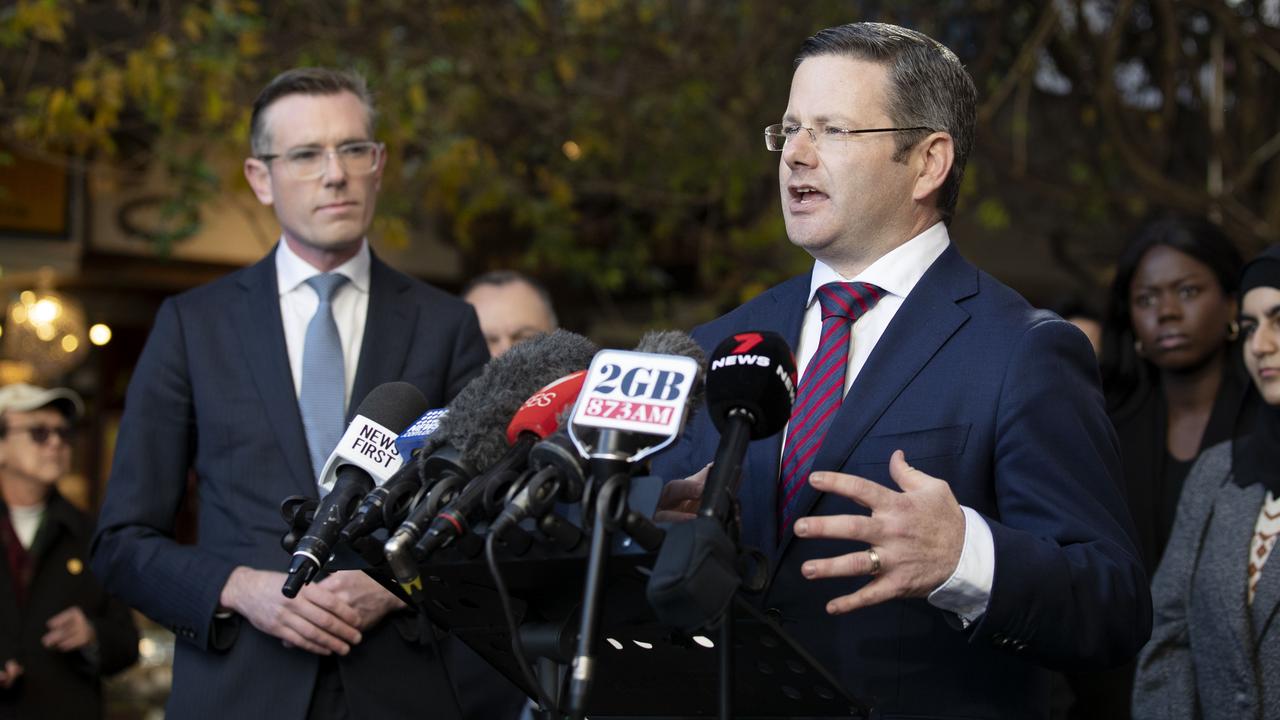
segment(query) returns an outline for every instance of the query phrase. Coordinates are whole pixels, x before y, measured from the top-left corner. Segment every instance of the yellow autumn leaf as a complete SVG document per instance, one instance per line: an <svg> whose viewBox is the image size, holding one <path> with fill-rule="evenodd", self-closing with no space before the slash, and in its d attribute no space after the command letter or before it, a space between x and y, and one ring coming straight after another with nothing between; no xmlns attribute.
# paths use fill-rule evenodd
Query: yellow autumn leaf
<svg viewBox="0 0 1280 720"><path fill-rule="evenodd" d="M404 250L409 246L409 228L404 219L399 217L380 217L375 222L375 228L384 245L391 249Z"/></svg>
<svg viewBox="0 0 1280 720"><path fill-rule="evenodd" d="M210 124L216 124L222 120L225 110L225 106L223 94L220 88L209 82L205 89L205 100L202 113L205 120Z"/></svg>
<svg viewBox="0 0 1280 720"><path fill-rule="evenodd" d="M254 57L262 54L264 47L261 34L256 31L249 31L240 35L238 39L238 47L241 54L245 57Z"/></svg>
<svg viewBox="0 0 1280 720"><path fill-rule="evenodd" d="M176 53L176 48L170 39L164 35L155 35L150 44L150 51L159 59L171 59Z"/></svg>
<svg viewBox="0 0 1280 720"><path fill-rule="evenodd" d="M96 84L93 78L82 75L73 82L71 94L75 98L80 101L91 101L94 97L96 88Z"/></svg>
<svg viewBox="0 0 1280 720"><path fill-rule="evenodd" d="M555 66L557 74L563 83L568 84L572 84L576 76L576 68L570 59L562 54L558 54L555 59Z"/></svg>
<svg viewBox="0 0 1280 720"><path fill-rule="evenodd" d="M415 83L409 86L407 93L407 102L412 112L421 114L426 111L428 103L427 95L424 87L420 84Z"/></svg>
<svg viewBox="0 0 1280 720"><path fill-rule="evenodd" d="M184 16L180 24L182 30L184 34L189 40L198 41L202 39L204 33L203 22L199 9L195 8L191 8Z"/></svg>

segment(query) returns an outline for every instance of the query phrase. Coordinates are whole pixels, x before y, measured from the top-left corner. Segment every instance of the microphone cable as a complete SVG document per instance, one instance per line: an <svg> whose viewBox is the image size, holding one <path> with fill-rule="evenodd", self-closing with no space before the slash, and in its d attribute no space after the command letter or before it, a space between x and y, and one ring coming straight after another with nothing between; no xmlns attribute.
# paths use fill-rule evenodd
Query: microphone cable
<svg viewBox="0 0 1280 720"><path fill-rule="evenodd" d="M496 533L487 533L484 545L486 561L496 586L503 612L511 637L512 650L524 679L533 689L541 707L551 712L556 717L563 717L564 713L560 709L545 693L525 655L519 631L519 626L512 606L510 593L497 562L496 553ZM530 479L531 483L539 479L538 475L555 472L555 468L547 467Z"/></svg>

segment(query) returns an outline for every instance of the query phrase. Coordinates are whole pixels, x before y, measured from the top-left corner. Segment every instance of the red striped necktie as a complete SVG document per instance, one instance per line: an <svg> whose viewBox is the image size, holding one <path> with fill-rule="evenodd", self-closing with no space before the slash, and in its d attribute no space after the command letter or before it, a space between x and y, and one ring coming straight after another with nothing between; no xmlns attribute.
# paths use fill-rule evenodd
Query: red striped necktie
<svg viewBox="0 0 1280 720"><path fill-rule="evenodd" d="M842 403L852 324L873 307L884 294L883 290L871 284L858 282L833 282L821 286L816 293L822 312L822 331L818 348L805 369L787 432L778 496L779 538L783 536L797 509L794 504L831 421Z"/></svg>

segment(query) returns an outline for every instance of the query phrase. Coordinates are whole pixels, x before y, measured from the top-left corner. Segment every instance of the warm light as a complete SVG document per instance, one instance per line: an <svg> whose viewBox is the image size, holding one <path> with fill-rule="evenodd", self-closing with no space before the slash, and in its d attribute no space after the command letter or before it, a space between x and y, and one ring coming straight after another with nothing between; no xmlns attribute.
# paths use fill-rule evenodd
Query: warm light
<svg viewBox="0 0 1280 720"><path fill-rule="evenodd" d="M41 341L48 342L52 341L57 336L57 330L54 326L47 324L42 324L34 325L36 335Z"/></svg>
<svg viewBox="0 0 1280 720"><path fill-rule="evenodd" d="M97 346L102 346L110 342L112 336L112 332L109 326L101 322L90 327L88 333L89 339L91 343Z"/></svg>
<svg viewBox="0 0 1280 720"><path fill-rule="evenodd" d="M562 143L562 151L567 158L572 161L577 161L581 156L582 152L580 147L576 142L569 140Z"/></svg>
<svg viewBox="0 0 1280 720"><path fill-rule="evenodd" d="M22 291L19 297L22 304L29 305L36 303L36 296L34 292L30 290Z"/></svg>
<svg viewBox="0 0 1280 720"><path fill-rule="evenodd" d="M79 341L74 335L64 335L60 344L65 352L70 353L74 352L79 346Z"/></svg>
<svg viewBox="0 0 1280 720"><path fill-rule="evenodd" d="M23 304L19 303L13 305L11 309L11 314L15 323L20 324L25 324L27 320L27 306Z"/></svg>
<svg viewBox="0 0 1280 720"><path fill-rule="evenodd" d="M48 298L44 298L35 303L31 308L29 312L30 321L34 324L38 325L42 325L51 323L60 315L62 310L61 303L54 299Z"/></svg>

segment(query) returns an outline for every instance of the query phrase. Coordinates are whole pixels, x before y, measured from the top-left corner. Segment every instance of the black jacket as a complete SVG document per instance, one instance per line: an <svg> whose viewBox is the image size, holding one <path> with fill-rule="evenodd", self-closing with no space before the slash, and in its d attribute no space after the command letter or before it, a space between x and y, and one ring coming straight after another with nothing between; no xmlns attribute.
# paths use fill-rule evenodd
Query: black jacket
<svg viewBox="0 0 1280 720"><path fill-rule="evenodd" d="M32 576L25 607L18 606L14 583L8 563L0 559L0 663L14 658L25 670L12 688L0 691L0 718L93 718L102 716L101 677L123 670L135 662L138 652L138 634L128 606L106 593L89 571L88 553L93 521L54 491L49 498L45 516L28 551L32 559ZM42 647L48 619L71 606L79 606L94 626L97 637L97 663L91 663L81 651L60 652ZM0 513L8 514L8 508L0 502Z"/></svg>

